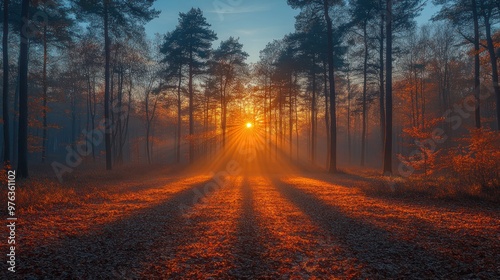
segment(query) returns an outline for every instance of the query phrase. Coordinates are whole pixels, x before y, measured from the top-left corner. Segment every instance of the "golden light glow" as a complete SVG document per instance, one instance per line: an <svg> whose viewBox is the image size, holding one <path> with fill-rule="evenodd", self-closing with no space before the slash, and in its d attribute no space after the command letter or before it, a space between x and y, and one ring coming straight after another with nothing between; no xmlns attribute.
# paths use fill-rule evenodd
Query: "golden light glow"
<svg viewBox="0 0 500 280"><path fill-rule="evenodd" d="M247 129L248 128L252 128L253 124L249 122L246 124Z"/></svg>

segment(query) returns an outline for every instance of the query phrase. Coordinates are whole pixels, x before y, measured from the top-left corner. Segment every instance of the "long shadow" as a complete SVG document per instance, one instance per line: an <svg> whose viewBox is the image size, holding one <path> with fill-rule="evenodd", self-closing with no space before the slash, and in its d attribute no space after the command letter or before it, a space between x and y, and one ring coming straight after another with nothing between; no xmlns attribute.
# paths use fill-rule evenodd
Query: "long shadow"
<svg viewBox="0 0 500 280"><path fill-rule="evenodd" d="M170 184L181 182L186 179L185 175L179 175L168 179L158 178L154 180L143 182L142 184L138 181L125 186L105 188L100 189L96 187L87 192L93 195L87 198L83 198L82 204L56 204L45 207L43 212L46 218L58 218L70 216L68 213L78 212L84 213L101 206L105 207L109 205L108 202L114 203L114 199L118 196L134 193L136 198L128 200L120 200L117 210L120 204L129 205L131 204L136 205L149 202L141 201L141 194L150 197L155 194L147 192L153 190L159 190L160 194L164 190L169 188ZM42 246L49 247L59 243L63 238L77 238L88 234L92 234L92 232L100 229L107 224L103 221L94 222L90 220L86 223L90 225L87 229L81 231L69 230L54 222L54 228L60 230L62 236L47 235L48 238L44 240L45 235L36 235L43 242L35 245L23 246L22 250L30 251L36 249L36 246ZM201 199L200 195L195 196L193 192L194 198L189 205L181 204L183 209L189 208ZM29 230L29 226L25 225L22 220L19 226L20 231L25 231ZM131 210L127 212L121 212L127 215L129 214L134 215L145 210ZM85 194L78 194L77 197L85 197ZM208 179L197 185L202 185L206 183ZM168 200L160 199L160 204ZM107 223L112 225L113 221L107 221ZM154 206L159 202L151 204ZM39 213L35 215L41 216ZM59 237L59 241L58 239L53 237Z"/></svg>
<svg viewBox="0 0 500 280"><path fill-rule="evenodd" d="M157 189L164 188L165 186L178 181L182 179L183 176L174 176L164 180L158 180L154 181L152 180L138 181L134 180L134 183L121 187L115 188L105 189L101 190L108 194L126 194L146 190L153 189Z"/></svg>
<svg viewBox="0 0 500 280"><path fill-rule="evenodd" d="M242 212L237 225L237 241L236 245L233 249L232 257L234 261L234 268L229 271L229 276L241 279L270 278L280 276L268 274L273 271L270 264L266 258L267 248L262 244L264 237L260 231L265 229L259 228L258 218L253 203L255 198L247 176L245 176L242 185Z"/></svg>
<svg viewBox="0 0 500 280"><path fill-rule="evenodd" d="M329 205L305 192L274 178L273 183L283 196L293 203L315 223L334 236L334 239L340 242L355 255L357 259L367 265L365 273L382 277L413 279L418 279L432 277L443 277L443 272L448 273L448 277L459 276L463 263L443 255L430 252L415 244L394 238L390 232L376 227L370 224L347 216L337 207Z"/></svg>
<svg viewBox="0 0 500 280"><path fill-rule="evenodd" d="M489 269L492 271L496 270L490 261L483 255L482 250L500 250L500 243L496 235L490 236L483 235L478 238L477 233L474 233L474 229L469 228L465 231L462 231L458 234L450 230L439 229L435 224L417 215L411 215L411 224L409 230L412 234L423 233L427 233L424 235L420 234L418 242L430 244L435 244L438 240L440 246L445 246L454 251L459 251L459 254L453 254L453 258L459 261L472 262L466 255L467 254L476 256L474 262L483 264L482 270ZM402 205L406 207L412 208L412 207L425 209L428 206L434 207L443 212L458 207L454 202L442 203L438 205L434 205L437 201L432 202L424 201L421 202L413 200L409 201L377 198L387 205ZM398 225L407 224L408 220L398 215L395 217L392 212L384 209L377 209L377 211L383 211L388 217L383 220L387 220L389 225L392 224ZM469 205L467 210L472 212L485 213L484 209L477 209ZM334 182L324 182L330 184L337 183L334 179Z"/></svg>
<svg viewBox="0 0 500 280"><path fill-rule="evenodd" d="M308 173L303 176L330 184L342 185L341 186L359 189L366 196L383 200L389 203L394 202L402 202L407 205L424 206L430 206L442 209L456 208L460 207L468 209L472 211L484 213L485 212L498 213L500 210L500 204L483 200L463 199L449 199L435 198L431 195L415 192L403 192L397 189L397 185L393 191L388 181L381 178L365 177L360 175L348 173L331 174L324 172ZM326 177L331 178L331 180L326 179ZM361 187L359 183L363 184Z"/></svg>
<svg viewBox="0 0 500 280"><path fill-rule="evenodd" d="M144 269L143 262L147 260L154 260L156 256L151 256L157 239L163 236L183 236L177 225L182 223L183 207L190 207L198 200L194 189L203 187L208 180L192 186L176 194L172 197L150 208L139 210L132 215L105 225L88 233L79 236L61 237L60 242L47 246L37 247L30 251L20 251L19 267L16 276L24 278L83 279L102 279L137 278ZM167 256L172 253L173 246L164 248L163 255Z"/></svg>
<svg viewBox="0 0 500 280"><path fill-rule="evenodd" d="M406 207L420 208L424 209L427 207L431 207L443 212L454 211L459 211L462 209L467 209L470 213L479 214L486 214L490 216L497 216L500 211L500 205L483 201L481 202L462 201L446 200L428 199L421 197L416 197L412 196L408 197L403 197L385 196L381 194L375 195L368 195L366 191L361 190L363 194L368 197L374 198L388 205L402 205ZM308 178L322 182L326 185L334 184L342 187L359 189L351 180L360 180L369 183L366 178L355 175L348 174L346 175L331 175L333 180L329 181L323 177L305 176ZM413 217L424 223L428 223L427 221L419 217Z"/></svg>

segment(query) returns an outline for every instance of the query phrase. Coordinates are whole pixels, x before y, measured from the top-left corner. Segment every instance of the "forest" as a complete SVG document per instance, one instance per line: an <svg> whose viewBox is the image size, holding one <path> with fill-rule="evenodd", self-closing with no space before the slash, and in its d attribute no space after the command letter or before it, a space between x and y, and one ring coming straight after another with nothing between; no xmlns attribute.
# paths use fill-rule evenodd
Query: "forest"
<svg viewBox="0 0 500 280"><path fill-rule="evenodd" d="M1 214L17 226L2 236L0 249L7 254L0 275L16 273L20 278L120 279L155 278L160 279L347 278L351 279L404 278L500 278L499 262L500 200L500 0L275 0L282 6L273 13L296 12L293 30L267 41L257 57L249 53L240 32L225 23L233 33L215 31L212 20L251 12L259 22L259 10L249 12L257 1L233 0L195 1L192 8L178 11L178 3L149 0L3 0L1 9L2 31L2 132L0 152L2 167ZM149 23L165 19L165 12L176 27L151 35Z"/></svg>

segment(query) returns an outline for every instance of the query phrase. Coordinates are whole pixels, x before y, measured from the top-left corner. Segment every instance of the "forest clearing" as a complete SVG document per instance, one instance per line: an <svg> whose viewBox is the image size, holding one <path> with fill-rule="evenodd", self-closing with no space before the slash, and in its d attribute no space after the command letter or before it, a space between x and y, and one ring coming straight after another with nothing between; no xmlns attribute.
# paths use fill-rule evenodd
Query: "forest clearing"
<svg viewBox="0 0 500 280"><path fill-rule="evenodd" d="M329 175L323 172L290 171L285 173L260 171L256 169L223 179L223 187L206 190L205 186L215 179L206 173L195 174L188 171L174 172L164 168L157 168L142 175L131 175L131 169L108 174L93 174L95 179L107 178L107 183L96 185L84 179L90 174L83 173L68 181L69 188L57 198L51 197L59 203L29 200L34 206L23 210L19 224L19 275L26 279L42 278L47 275L64 279L86 279L107 278L114 279L191 278L262 278L301 279L313 277L320 278L402 278L411 279L434 278L472 278L493 279L499 277L500 225L500 207L497 203L469 200L446 200L423 197L405 197L396 194L375 192L376 179L350 174ZM27 200L31 197L19 197Z"/></svg>

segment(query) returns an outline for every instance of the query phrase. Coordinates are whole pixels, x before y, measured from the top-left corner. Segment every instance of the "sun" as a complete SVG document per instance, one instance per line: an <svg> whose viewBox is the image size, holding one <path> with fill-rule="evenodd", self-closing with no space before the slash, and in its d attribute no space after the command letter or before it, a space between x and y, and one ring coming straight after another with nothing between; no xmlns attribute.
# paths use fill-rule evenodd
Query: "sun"
<svg viewBox="0 0 500 280"><path fill-rule="evenodd" d="M246 124L247 129L248 128L252 128L253 124L249 122Z"/></svg>

